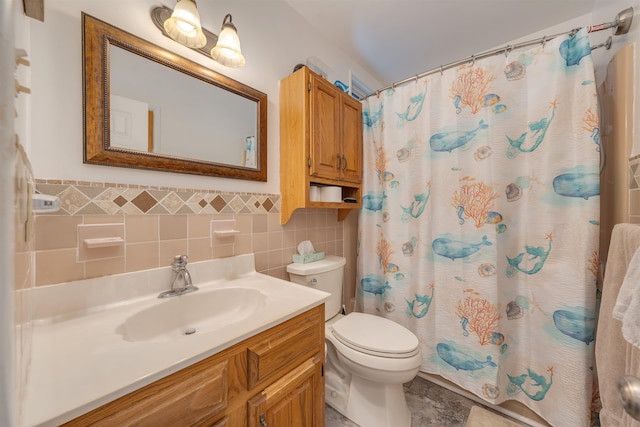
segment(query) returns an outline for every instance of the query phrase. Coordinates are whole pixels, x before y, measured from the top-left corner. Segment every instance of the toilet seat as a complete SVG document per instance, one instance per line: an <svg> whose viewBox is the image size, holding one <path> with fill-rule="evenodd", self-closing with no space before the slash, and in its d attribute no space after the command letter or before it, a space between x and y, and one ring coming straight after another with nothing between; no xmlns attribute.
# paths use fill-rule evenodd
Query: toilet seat
<svg viewBox="0 0 640 427"><path fill-rule="evenodd" d="M338 320L330 326L332 334L339 342L352 349L370 355L388 358L408 358L416 355L419 351L419 341L413 333L404 327L388 319L368 314L354 312Z"/></svg>

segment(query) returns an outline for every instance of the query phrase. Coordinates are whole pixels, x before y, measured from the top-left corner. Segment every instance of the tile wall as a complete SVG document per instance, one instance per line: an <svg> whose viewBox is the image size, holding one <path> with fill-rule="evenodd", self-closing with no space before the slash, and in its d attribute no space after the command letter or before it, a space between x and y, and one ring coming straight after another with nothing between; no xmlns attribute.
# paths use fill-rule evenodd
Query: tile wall
<svg viewBox="0 0 640 427"><path fill-rule="evenodd" d="M343 223L337 221L337 211L333 209L314 209L298 210L287 224L280 225L280 195L241 193L222 193L213 191L74 181L37 180L35 192L58 196L61 200L61 208L57 213L37 215L35 221L35 285L40 286L101 276L168 266L175 254L187 254L191 262L250 253L254 253L257 271L279 278L289 279L285 269L301 240L310 240L317 251L323 251L328 255L343 255ZM82 225L115 223L124 225L124 250L116 256L79 261L78 227ZM234 219L239 233L231 237L212 237L210 230L211 220Z"/></svg>
<svg viewBox="0 0 640 427"><path fill-rule="evenodd" d="M15 145L16 153L14 182L15 196L13 215L14 219L13 247L14 253L14 324L16 325L14 339L14 357L15 365L14 394L17 404L17 416L20 418L31 352L32 334L32 318L33 308L31 298L27 297L28 290L34 287L34 239L33 214L29 212L28 205L30 196L34 185L32 169L27 156L23 148L16 139Z"/></svg>
<svg viewBox="0 0 640 427"><path fill-rule="evenodd" d="M640 224L640 156L636 156L629 159L629 175L630 173L629 182L629 222L631 223Z"/></svg>

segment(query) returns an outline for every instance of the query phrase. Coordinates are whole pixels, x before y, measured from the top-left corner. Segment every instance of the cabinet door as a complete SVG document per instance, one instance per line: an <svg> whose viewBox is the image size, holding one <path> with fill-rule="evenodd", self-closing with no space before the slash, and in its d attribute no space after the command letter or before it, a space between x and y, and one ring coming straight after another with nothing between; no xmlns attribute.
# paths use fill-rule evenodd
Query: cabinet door
<svg viewBox="0 0 640 427"><path fill-rule="evenodd" d="M341 152L340 148L341 138L340 119L341 99L340 94L333 85L319 77L311 76L311 102L310 121L311 133L310 137L311 169L310 173L312 176L335 179L339 176L341 163Z"/></svg>
<svg viewBox="0 0 640 427"><path fill-rule="evenodd" d="M320 356L308 360L285 376L267 388L261 393L248 401L248 427L324 427L324 383L322 373L322 364Z"/></svg>
<svg viewBox="0 0 640 427"><path fill-rule="evenodd" d="M362 104L349 96L342 96L341 108L342 116L342 123L341 128L342 132L342 145L341 149L342 155L341 175L343 180L357 183L361 183L362 168Z"/></svg>

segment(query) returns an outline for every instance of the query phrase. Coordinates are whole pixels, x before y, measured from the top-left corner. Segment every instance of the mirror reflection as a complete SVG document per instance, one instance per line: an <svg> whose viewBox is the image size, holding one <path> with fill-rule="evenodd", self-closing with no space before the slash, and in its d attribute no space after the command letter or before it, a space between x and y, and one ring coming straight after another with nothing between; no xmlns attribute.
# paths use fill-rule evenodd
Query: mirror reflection
<svg viewBox="0 0 640 427"><path fill-rule="evenodd" d="M266 110L267 100L265 94L83 13L84 106L85 132L84 161L89 163L266 181Z"/></svg>
<svg viewBox="0 0 640 427"><path fill-rule="evenodd" d="M255 139L257 132L257 103L139 56L116 46L110 45L110 146L165 155L191 158L232 165L256 168L256 155Z"/></svg>

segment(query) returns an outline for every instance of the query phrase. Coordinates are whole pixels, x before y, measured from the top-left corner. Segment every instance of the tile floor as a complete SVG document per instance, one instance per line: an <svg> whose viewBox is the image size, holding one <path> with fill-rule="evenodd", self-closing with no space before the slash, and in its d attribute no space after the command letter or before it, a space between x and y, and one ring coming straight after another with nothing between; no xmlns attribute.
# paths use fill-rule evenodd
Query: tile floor
<svg viewBox="0 0 640 427"><path fill-rule="evenodd" d="M416 377L412 382L405 384L405 391L408 405L412 413L412 427L464 427L472 406L477 405L477 403L420 377ZM357 425L327 405L325 427L358 427ZM506 417L519 425L527 426L510 418Z"/></svg>

